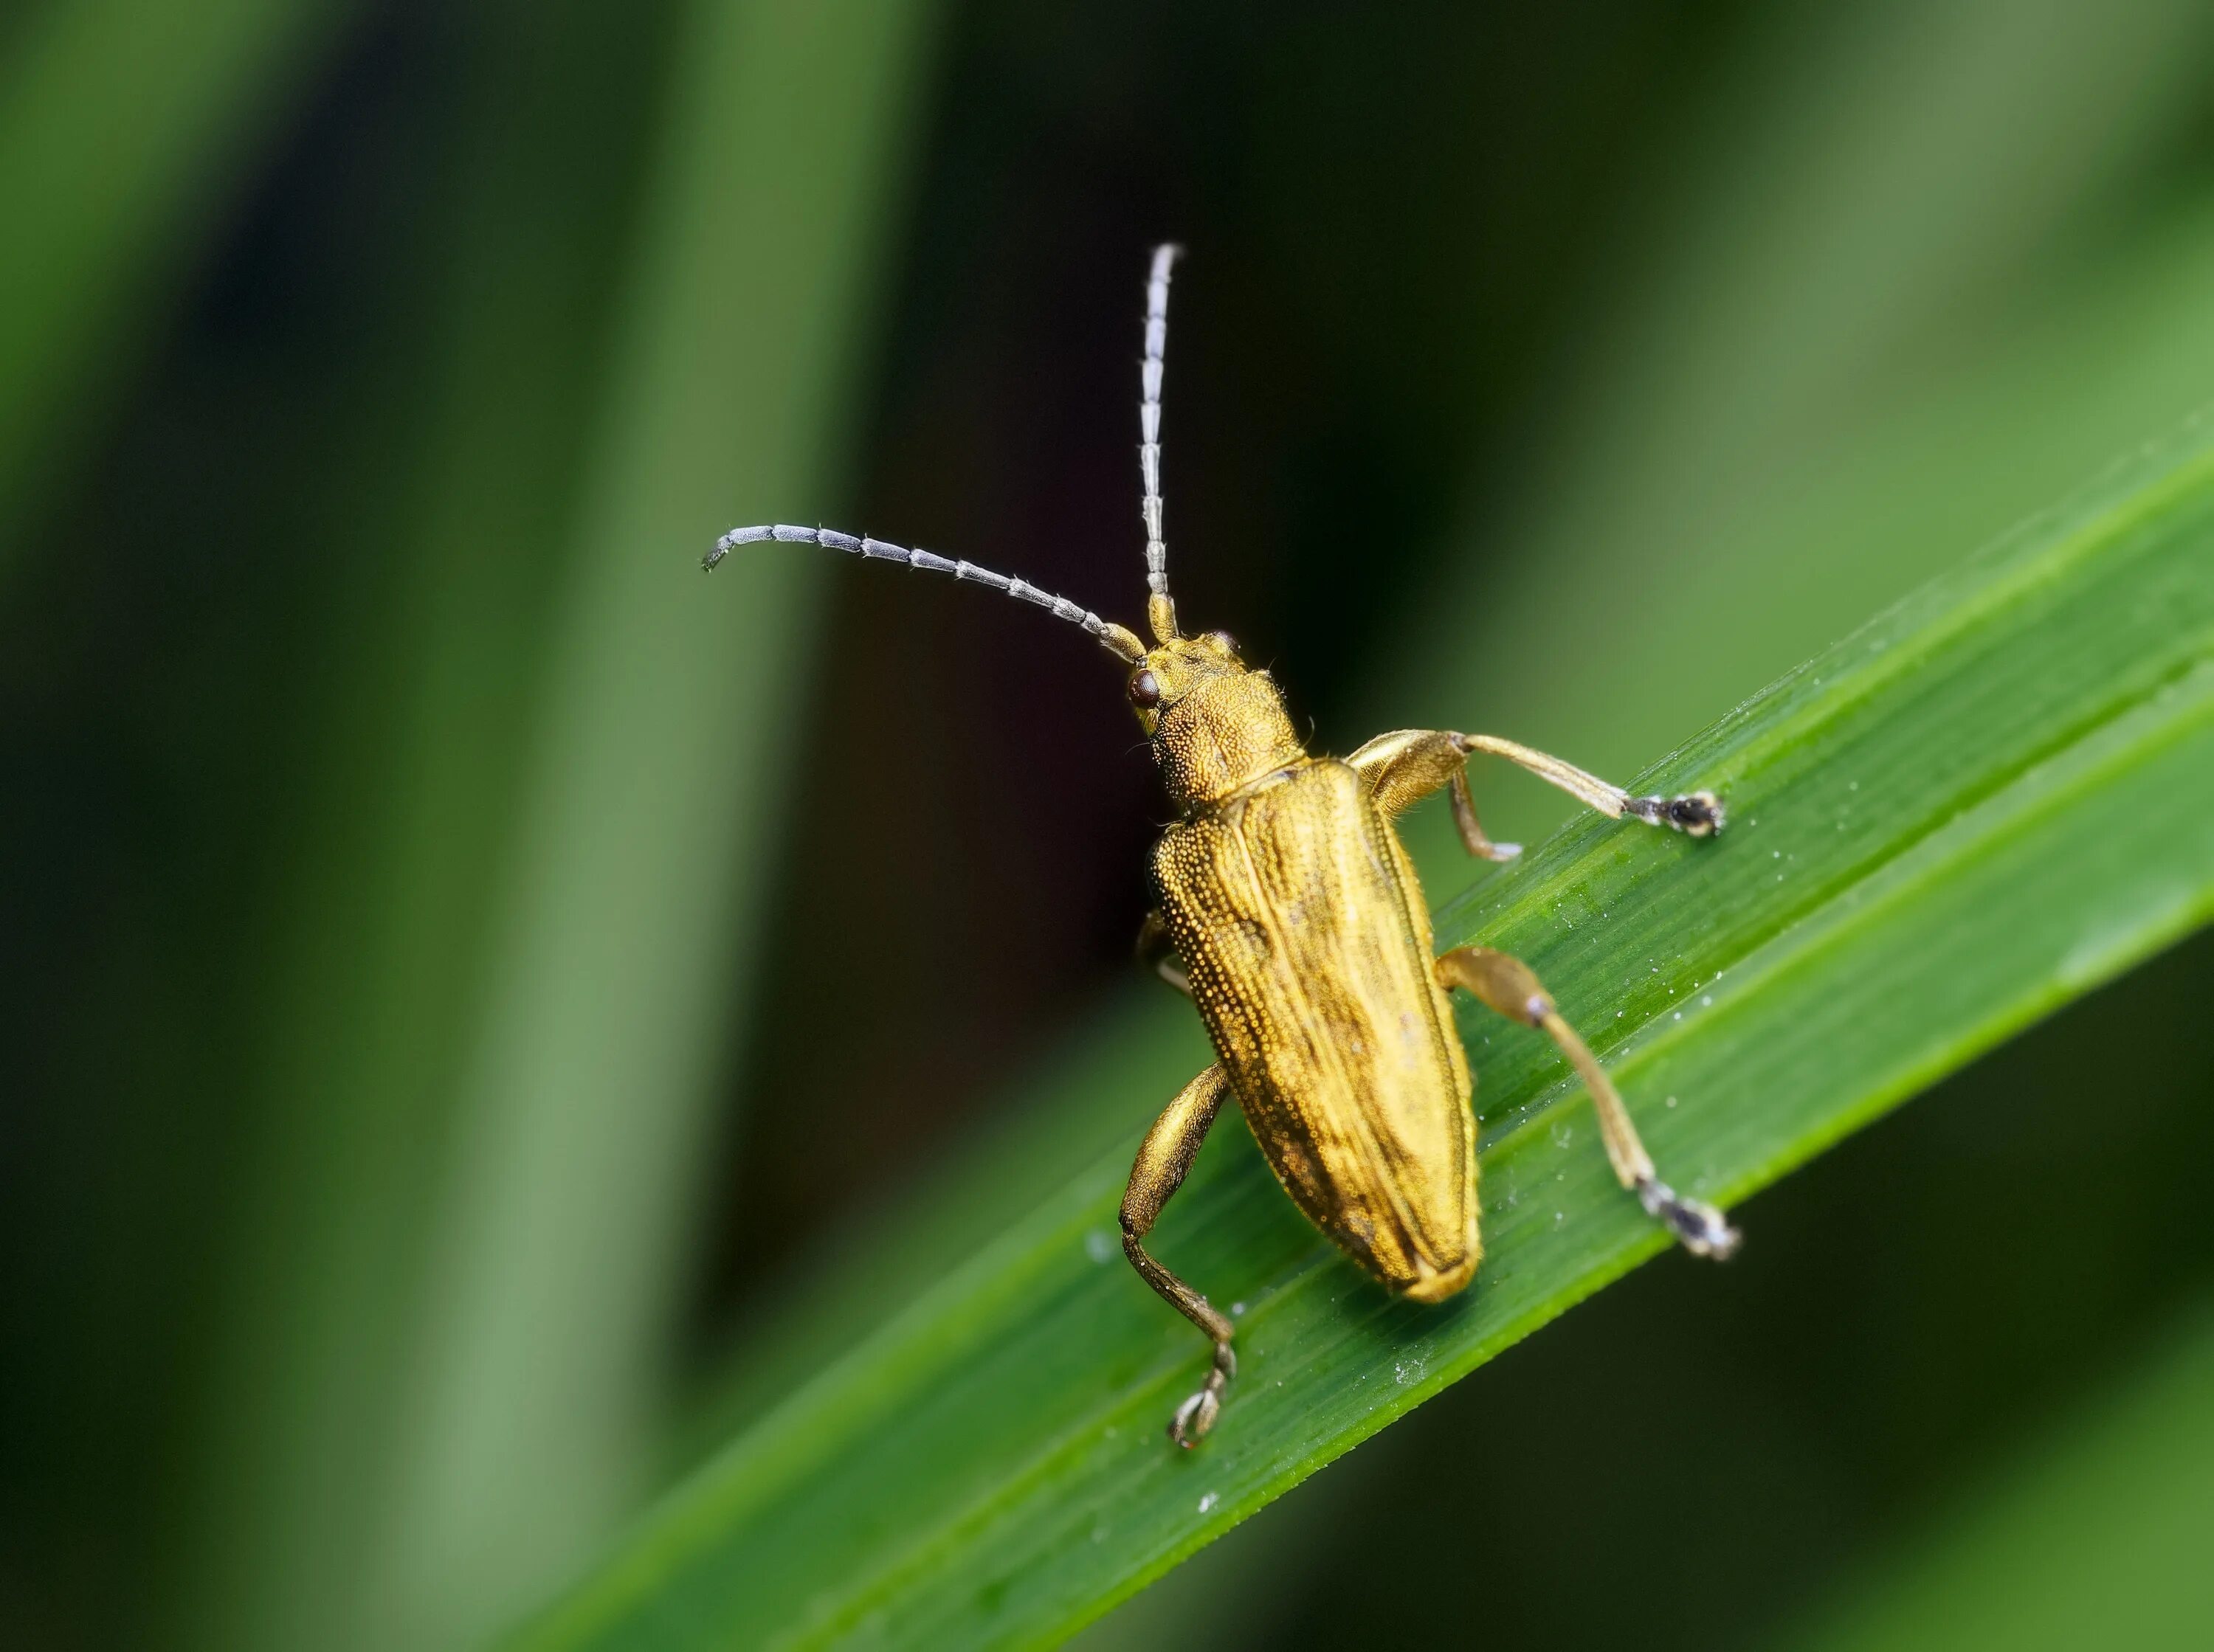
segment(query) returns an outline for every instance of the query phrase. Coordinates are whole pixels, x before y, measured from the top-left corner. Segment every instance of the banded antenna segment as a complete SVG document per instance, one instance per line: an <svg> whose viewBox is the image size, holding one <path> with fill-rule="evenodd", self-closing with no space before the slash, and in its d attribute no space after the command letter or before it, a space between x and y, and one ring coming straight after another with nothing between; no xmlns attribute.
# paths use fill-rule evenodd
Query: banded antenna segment
<svg viewBox="0 0 2214 1652"><path fill-rule="evenodd" d="M728 553L742 546L770 541L808 544L952 576L957 580L986 585L1077 625L1121 658L1134 664L1145 656L1144 646L1133 633L1061 597L1048 593L1015 576L1005 576L960 559L823 528L780 524L738 527L722 535L701 562L703 569L712 570Z"/></svg>
<svg viewBox="0 0 2214 1652"><path fill-rule="evenodd" d="M1182 247L1168 242L1155 248L1149 273L1141 377L1141 459L1143 489L1141 513L1147 537L1146 557L1148 591L1148 619L1158 641L1165 642L1178 634L1167 582L1161 489L1159 433L1168 294L1171 267L1182 253Z"/></svg>

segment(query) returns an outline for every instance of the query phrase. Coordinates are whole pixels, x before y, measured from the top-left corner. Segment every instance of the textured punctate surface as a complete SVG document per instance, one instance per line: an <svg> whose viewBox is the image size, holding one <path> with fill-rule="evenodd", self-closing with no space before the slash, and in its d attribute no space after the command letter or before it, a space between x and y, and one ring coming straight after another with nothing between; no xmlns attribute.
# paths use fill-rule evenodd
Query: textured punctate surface
<svg viewBox="0 0 2214 1652"><path fill-rule="evenodd" d="M1352 768L1328 759L1306 764L1169 830L1155 857L1155 881L1197 1003L1257 1141L1279 1179L1307 1216L1374 1275L1401 1289L1466 1267L1475 1249L1476 1187L1469 1072L1443 992L1434 982L1429 918L1403 851Z"/></svg>

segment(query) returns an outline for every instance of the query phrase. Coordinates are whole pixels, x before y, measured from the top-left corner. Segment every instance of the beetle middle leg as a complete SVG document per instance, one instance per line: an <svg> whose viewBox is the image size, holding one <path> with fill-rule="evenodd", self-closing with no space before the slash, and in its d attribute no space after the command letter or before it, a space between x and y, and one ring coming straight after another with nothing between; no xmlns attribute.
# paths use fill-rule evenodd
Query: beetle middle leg
<svg viewBox="0 0 2214 1652"><path fill-rule="evenodd" d="M1438 957L1434 966L1440 983L1465 989L1497 1013L1546 1032L1583 1080L1593 1100L1605 1149L1621 1183L1694 1254L1727 1258L1740 1238L1718 1210L1682 1196L1661 1180L1614 1086L1594 1055L1559 1013L1535 973L1520 960L1490 948L1463 946Z"/></svg>
<svg viewBox="0 0 2214 1652"><path fill-rule="evenodd" d="M1183 1088L1158 1119L1139 1149L1119 1213L1126 1257L1147 1283L1213 1342L1214 1362L1201 1389L1179 1405L1168 1428L1171 1440L1189 1449L1211 1429L1219 1413L1222 1392L1235 1372L1232 1322L1202 1295L1149 1255L1141 1244L1166 1203L1180 1187L1230 1088L1227 1075L1219 1063L1207 1069Z"/></svg>
<svg viewBox="0 0 2214 1652"><path fill-rule="evenodd" d="M1635 796L1561 759L1500 737L1446 731L1399 730L1372 739L1346 760L1368 781L1372 797L1387 816L1394 815L1441 788L1450 786L1454 820L1470 854L1491 860L1508 860L1520 852L1519 845L1492 843L1479 825L1466 776L1466 759L1476 753L1503 757L1612 818L1630 817L1702 838L1714 834L1725 823L1722 806L1712 792L1703 790L1673 796Z"/></svg>
<svg viewBox="0 0 2214 1652"><path fill-rule="evenodd" d="M1142 922L1135 948L1140 962L1149 964L1163 980L1188 997L1193 996L1188 974L1176 956L1165 921L1158 908L1148 911Z"/></svg>

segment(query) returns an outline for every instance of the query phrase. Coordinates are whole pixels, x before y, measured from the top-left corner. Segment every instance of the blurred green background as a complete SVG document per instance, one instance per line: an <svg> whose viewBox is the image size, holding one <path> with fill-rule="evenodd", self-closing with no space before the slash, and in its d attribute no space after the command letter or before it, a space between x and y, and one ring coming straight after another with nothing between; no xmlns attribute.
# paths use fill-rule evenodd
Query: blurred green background
<svg viewBox="0 0 2214 1652"><path fill-rule="evenodd" d="M1611 772L1633 770L1895 596L2214 397L2214 15L2180 0L1222 7L850 0L819 4L48 0L0 20L0 1618L10 1648L437 1648L476 1644L566 1577L767 1379L730 1381L817 1269L917 1184L1012 1132L1090 1152L1102 1126L1025 1110L1067 1048L1112 1037L1128 1012L1144 850L1165 811L1105 661L1073 632L968 590L791 548L700 578L696 555L734 521L818 520L970 556L1128 621L1140 607L1134 370L1147 247L1181 239L1165 414L1169 537L1182 610L1270 661L1329 749L1400 723L1493 728ZM1420 1411L1086 1632L1089 1644L2198 1645L2214 1608L2214 1343L2212 947L2202 936L2051 1021L1753 1204L1745 1256L1722 1276L1664 1260ZM1487 823L1529 839L1565 807L1532 783L1483 776ZM1471 877L1429 815L1412 829L1438 899ZM1120 1132L1165 1098L1117 1099Z"/></svg>

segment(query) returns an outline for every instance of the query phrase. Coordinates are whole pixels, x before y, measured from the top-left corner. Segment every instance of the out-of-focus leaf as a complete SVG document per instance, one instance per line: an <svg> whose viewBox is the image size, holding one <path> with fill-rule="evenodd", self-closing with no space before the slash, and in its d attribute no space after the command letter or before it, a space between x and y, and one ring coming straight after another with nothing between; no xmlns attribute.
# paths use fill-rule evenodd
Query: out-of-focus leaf
<svg viewBox="0 0 2214 1652"><path fill-rule="evenodd" d="M2180 1649L2199 1645L2214 1611L2214 1577L2204 1564L2204 1535L2214 1524L2214 1333L2202 1315L2080 1417L2063 1420L2002 1475L1912 1535L1912 1546L1853 1579L1823 1622L1786 1641L1827 1652L1856 1649L2037 1652L2098 1645Z"/></svg>
<svg viewBox="0 0 2214 1652"><path fill-rule="evenodd" d="M9 246L5 301L0 303L0 571L3 571L18 515L43 472L60 460L149 318L144 300L199 245L243 149L286 101L346 9L302 0L73 0L40 7L0 69L0 218Z"/></svg>
<svg viewBox="0 0 2214 1652"><path fill-rule="evenodd" d="M2138 180L2171 147L2199 98L2209 15L2176 0L2144 0L2103 12L2055 6L2031 29L2000 0L1922 0L1916 4L1779 15L1741 46L1701 117L1706 141L1668 157L1654 205L1592 296L1592 317L1527 436L1534 457L1470 501L1465 537L1494 554L1466 558L1410 600L1398 647L1373 672L1371 717L1446 716L1563 750L1599 771L1630 765L1833 640L1850 624L2063 495L2148 433L2168 429L2205 401L2214 331L2192 293L2205 277L2207 237L2194 206L2154 213ZM1550 795L1506 789L1499 830L1533 836ZM1448 834L1423 825L1424 865L1435 865ZM1604 668L1576 669L1575 655L1603 649Z"/></svg>
<svg viewBox="0 0 2214 1652"><path fill-rule="evenodd" d="M610 109L643 42L602 40L643 13L547 20L541 9L492 7L474 16L487 68L450 308L435 317L452 351L429 412L426 501L411 538L382 553L402 570L331 731L320 800L271 973L266 1130L245 1198L201 1485L190 1633L211 1646L445 1646L479 1639L639 1494L657 1429L700 1135L716 1071L743 1027L747 936L776 826L822 567L787 561L700 577L697 558L746 496L828 505L839 391L856 357L902 121L924 62L920 5L871 2L815 8L708 3L682 9L664 83ZM600 151L627 119L654 127L643 186ZM814 112L858 93L865 107L820 133Z"/></svg>
<svg viewBox="0 0 2214 1652"><path fill-rule="evenodd" d="M2214 444L2197 430L1891 612L1677 752L1641 783L1654 789L1714 783L1736 812L1730 832L1705 846L1587 819L1440 914L1441 942L1477 936L1529 957L1619 1075L1665 1171L1710 1198L1738 1199L2016 1028L2190 929L2214 909ZM1036 1641L1086 1620L1403 1411L1660 1248L1663 1240L1611 1182L1580 1092L1533 1035L1472 1016L1465 1024L1483 1077L1488 1262L1474 1291L1439 1310L1391 1302L1300 1223L1238 1131L1206 1155L1159 1230L1163 1259L1239 1315L1242 1370L1219 1434L1197 1454L1172 1453L1159 1425L1202 1366L1197 1339L1121 1265L1113 1214L1128 1155L1107 1157L726 1447L524 1638L531 1647L995 1643Z"/></svg>
<svg viewBox="0 0 2214 1652"><path fill-rule="evenodd" d="M641 1487L664 1383L711 1082L742 1022L750 961L730 937L751 934L800 700L818 568L799 559L755 560L704 581L691 563L744 500L790 493L794 475L820 474L873 258L901 125L921 77L927 9L908 0L855 0L828 7L706 4L678 54L679 73L580 533L581 573L555 631L554 669L480 1032L464 1084L462 1142L440 1216L445 1271L430 1306L406 1545L419 1564L468 1583L487 1564L525 1587L563 1543L514 1559L505 1554L509 1510L563 1504L561 1541L573 1545Z"/></svg>

